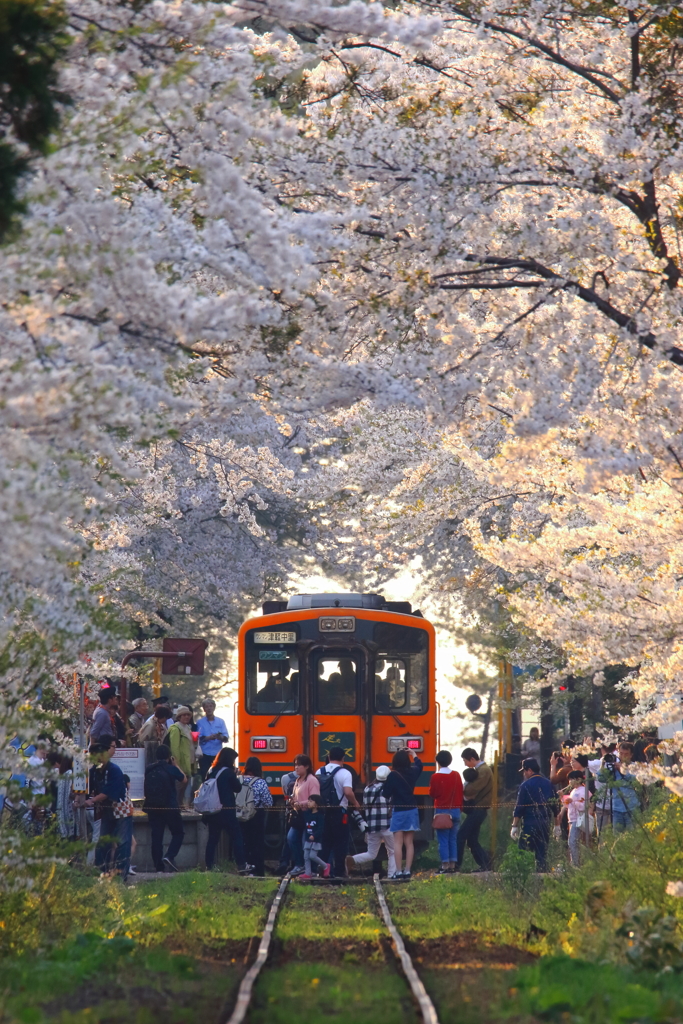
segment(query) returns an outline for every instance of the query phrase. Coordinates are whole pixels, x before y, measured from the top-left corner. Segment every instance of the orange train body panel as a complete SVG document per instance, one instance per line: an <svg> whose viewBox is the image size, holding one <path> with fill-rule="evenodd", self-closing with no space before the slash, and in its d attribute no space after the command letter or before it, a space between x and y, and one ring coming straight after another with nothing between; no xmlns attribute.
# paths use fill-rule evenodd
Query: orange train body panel
<svg viewBox="0 0 683 1024"><path fill-rule="evenodd" d="M354 768L363 786L373 779L378 764L390 764L394 750L403 745L416 750L425 766L414 792L427 795L435 763L439 727L435 688L435 633L431 622L411 614L358 607L317 607L288 610L255 617L243 623L238 635L239 691L237 714L237 742L241 767L252 753L261 759L264 777L274 795L281 795L280 775L291 770L295 755L306 752L312 759L315 771L324 761L325 751L336 744L345 748L347 763ZM340 632L320 631L331 624L339 625Z"/></svg>

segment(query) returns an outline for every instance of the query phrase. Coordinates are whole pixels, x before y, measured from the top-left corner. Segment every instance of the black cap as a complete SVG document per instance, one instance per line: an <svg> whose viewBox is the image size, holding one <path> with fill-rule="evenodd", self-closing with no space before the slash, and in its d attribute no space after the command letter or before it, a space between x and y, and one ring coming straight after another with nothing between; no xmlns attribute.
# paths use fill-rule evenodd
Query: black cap
<svg viewBox="0 0 683 1024"><path fill-rule="evenodd" d="M521 762L521 766L519 770L521 772L525 770L530 770L536 773L540 774L540 766L535 758L526 758Z"/></svg>

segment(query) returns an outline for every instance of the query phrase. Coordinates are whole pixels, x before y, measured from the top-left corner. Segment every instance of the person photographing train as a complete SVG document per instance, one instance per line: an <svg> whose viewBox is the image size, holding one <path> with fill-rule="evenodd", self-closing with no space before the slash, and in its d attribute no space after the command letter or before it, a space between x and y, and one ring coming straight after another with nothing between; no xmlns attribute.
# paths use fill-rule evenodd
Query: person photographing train
<svg viewBox="0 0 683 1024"><path fill-rule="evenodd" d="M414 855L414 833L420 831L419 815L414 794L415 786L422 772L422 761L413 751L405 748L395 752L392 761L392 769L382 788L383 796L392 800L394 809L391 817L390 830L394 836L396 872L394 877L410 879ZM405 868L401 870L404 846L405 848Z"/></svg>

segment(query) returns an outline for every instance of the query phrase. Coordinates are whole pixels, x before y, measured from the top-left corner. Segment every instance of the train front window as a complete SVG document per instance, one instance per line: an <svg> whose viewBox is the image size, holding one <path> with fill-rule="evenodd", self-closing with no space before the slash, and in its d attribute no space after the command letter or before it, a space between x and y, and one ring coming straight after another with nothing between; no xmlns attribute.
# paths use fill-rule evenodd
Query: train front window
<svg viewBox="0 0 683 1024"><path fill-rule="evenodd" d="M317 659L316 676L316 709L317 713L338 714L354 714L357 710L358 676L358 664L355 658L347 655L339 656L325 655Z"/></svg>
<svg viewBox="0 0 683 1024"><path fill-rule="evenodd" d="M404 709L406 702L406 681L407 673L405 660L396 658L378 658L376 661L375 682L376 711L390 713L397 709Z"/></svg>
<svg viewBox="0 0 683 1024"><path fill-rule="evenodd" d="M425 714L428 702L428 633L424 630L392 623L376 623L374 630L374 638L379 648L375 657L374 691L375 695L375 711L379 714Z"/></svg>
<svg viewBox="0 0 683 1024"><path fill-rule="evenodd" d="M247 647L247 709L249 713L268 715L295 714L299 712L299 665L297 652L291 648L284 650Z"/></svg>

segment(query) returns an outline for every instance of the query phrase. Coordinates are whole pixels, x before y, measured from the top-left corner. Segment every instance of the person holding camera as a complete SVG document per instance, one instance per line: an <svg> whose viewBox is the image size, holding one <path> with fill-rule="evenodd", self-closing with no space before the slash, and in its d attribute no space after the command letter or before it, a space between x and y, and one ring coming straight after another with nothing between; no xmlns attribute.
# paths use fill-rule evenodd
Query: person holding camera
<svg viewBox="0 0 683 1024"><path fill-rule="evenodd" d="M636 777L627 770L633 758L633 744L623 740L619 745L618 754L608 753L603 757L602 766L597 775L599 789L596 801L597 822L600 833L606 827L610 827L616 832L626 831L635 825L634 815L640 809L640 799L638 794Z"/></svg>
<svg viewBox="0 0 683 1024"><path fill-rule="evenodd" d="M557 750L552 753L550 761L550 770L549 781L555 787L556 791L564 789L568 784L569 774L572 770L571 762L569 758L563 757L561 752Z"/></svg>

